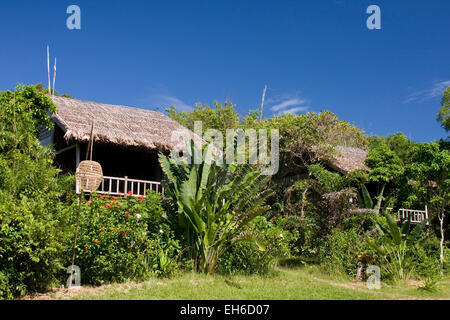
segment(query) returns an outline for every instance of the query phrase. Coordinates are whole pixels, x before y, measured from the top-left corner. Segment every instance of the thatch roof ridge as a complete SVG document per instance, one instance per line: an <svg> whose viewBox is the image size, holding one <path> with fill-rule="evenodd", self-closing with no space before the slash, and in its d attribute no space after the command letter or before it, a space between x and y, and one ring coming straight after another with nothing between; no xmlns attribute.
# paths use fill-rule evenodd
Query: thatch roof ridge
<svg viewBox="0 0 450 320"><path fill-rule="evenodd" d="M168 150L173 148L175 143L171 141L172 134L176 131L183 131L198 142L200 138L184 127L161 112L120 105L114 105L69 98L54 96L52 98L58 109L56 113L52 115L53 120L62 128L65 133L65 139L71 139L77 141L89 141L92 119L95 123L94 134L95 141L116 144L126 146L137 146L149 149L156 149L160 148Z"/></svg>

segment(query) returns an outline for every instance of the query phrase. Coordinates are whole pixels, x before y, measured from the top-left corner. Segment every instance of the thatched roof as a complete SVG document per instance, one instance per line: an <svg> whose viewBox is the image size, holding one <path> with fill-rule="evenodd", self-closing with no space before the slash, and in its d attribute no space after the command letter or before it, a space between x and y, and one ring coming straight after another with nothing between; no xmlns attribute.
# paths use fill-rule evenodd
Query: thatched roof
<svg viewBox="0 0 450 320"><path fill-rule="evenodd" d="M365 165L364 161L367 155L367 152L361 149L352 147L337 146L335 149L336 153L332 159L327 162L329 166L342 173L345 174L359 169L368 171L371 169Z"/></svg>
<svg viewBox="0 0 450 320"><path fill-rule="evenodd" d="M142 147L146 149L157 149L161 148L167 150L173 149L176 143L171 141L172 132L184 130L186 134L198 142L200 138L167 116L159 112L136 108L117 105L112 105L74 99L56 96L52 97L56 105L58 110L51 118L61 127L65 133L64 138L68 140L81 141L89 141L92 122L94 119L94 141L115 144L123 146L135 146Z"/></svg>

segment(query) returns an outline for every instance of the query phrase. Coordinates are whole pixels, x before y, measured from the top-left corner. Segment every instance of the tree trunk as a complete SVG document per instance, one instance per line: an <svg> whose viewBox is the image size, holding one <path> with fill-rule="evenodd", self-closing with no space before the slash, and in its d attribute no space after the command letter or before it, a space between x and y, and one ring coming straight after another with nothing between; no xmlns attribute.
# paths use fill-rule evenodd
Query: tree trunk
<svg viewBox="0 0 450 320"><path fill-rule="evenodd" d="M301 211L301 218L304 218L305 214L304 213L304 206L306 195L308 188L305 188L305 189L302 194L302 198Z"/></svg>
<svg viewBox="0 0 450 320"><path fill-rule="evenodd" d="M440 231L441 235L440 244L440 262L441 274L443 274L444 260L444 223L445 213L443 212L438 215L438 216L440 223Z"/></svg>
<svg viewBox="0 0 450 320"><path fill-rule="evenodd" d="M364 274L365 268L366 263L362 261L358 261L357 266L357 270L356 279L359 281L364 281L365 279L365 272Z"/></svg>

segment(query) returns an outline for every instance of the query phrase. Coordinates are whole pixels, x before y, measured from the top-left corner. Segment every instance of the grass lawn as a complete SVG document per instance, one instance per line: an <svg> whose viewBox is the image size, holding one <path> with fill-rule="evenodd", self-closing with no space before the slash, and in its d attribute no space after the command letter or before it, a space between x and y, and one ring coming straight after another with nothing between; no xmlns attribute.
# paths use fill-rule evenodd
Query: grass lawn
<svg viewBox="0 0 450 320"><path fill-rule="evenodd" d="M283 300L288 299L300 300L319 299L450 299L450 279L447 278L439 283L439 288L437 292L428 292L416 289L419 283L412 283L394 286L383 283L380 290L369 290L364 283L335 278L321 272L314 266L299 268L278 268L275 274L267 277L251 276L238 276L232 277L216 276L208 276L191 273L187 273L172 279L151 279L147 281L138 283L134 282L107 285L99 287L83 287L79 289L59 289L49 293L27 298L36 299L121 299L125 300L160 299L168 299L172 300L183 299L194 300L213 299L223 300L244 299L260 299L264 300L277 299Z"/></svg>

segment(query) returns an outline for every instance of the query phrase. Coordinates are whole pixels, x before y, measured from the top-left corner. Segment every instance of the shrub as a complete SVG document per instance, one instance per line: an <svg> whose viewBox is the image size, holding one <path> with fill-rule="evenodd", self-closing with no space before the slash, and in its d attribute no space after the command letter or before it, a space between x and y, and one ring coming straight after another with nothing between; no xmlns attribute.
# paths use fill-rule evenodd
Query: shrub
<svg viewBox="0 0 450 320"><path fill-rule="evenodd" d="M48 186L47 191L35 192L31 193L27 196L23 194L16 198L5 190L0 191L0 298L10 298L38 290L42 290L49 286L56 280L55 276L62 267L61 260L61 252L63 248L64 233L56 218L57 214L55 209L57 201L57 192L53 190L53 186ZM29 178L32 179L36 177L31 172ZM45 169L51 174L51 170Z"/></svg>
<svg viewBox="0 0 450 320"><path fill-rule="evenodd" d="M75 265L80 266L82 283L87 284L99 284L104 282L121 281L128 279L138 279L151 272L154 265L149 266L146 257L152 253L152 240L160 238L162 234L170 233L170 229L165 220L161 202L161 195L149 190L145 198L123 197L125 198L99 195L94 195L88 200L82 200L78 239L76 249ZM70 234L74 235L78 206L78 202L75 197L71 197L67 200L73 203L68 207ZM73 237L66 247L66 266L71 265Z"/></svg>
<svg viewBox="0 0 450 320"><path fill-rule="evenodd" d="M313 217L309 216L302 218L298 216L290 216L285 218L284 229L289 231L294 236L290 244L291 252L294 255L310 256L316 254L319 248L323 242L323 237L319 236L322 232L320 223Z"/></svg>
<svg viewBox="0 0 450 320"><path fill-rule="evenodd" d="M324 246L321 249L321 259L323 262L323 267L328 271L326 272L344 274L350 276L356 276L358 257L364 250L362 236L357 233L355 229L343 230L337 228L332 230L331 234L327 239Z"/></svg>
<svg viewBox="0 0 450 320"><path fill-rule="evenodd" d="M295 235L283 229L285 223L285 219L276 217L269 220L262 216L258 216L249 224L249 230L259 238L259 243L252 241L238 242L232 245L224 254L219 261L218 269L220 273L227 274L241 273L244 274L265 274L272 270L278 259L285 257L290 257L290 247L289 243L295 241Z"/></svg>
<svg viewBox="0 0 450 320"><path fill-rule="evenodd" d="M0 135L0 298L12 298L34 291L44 289L54 283L56 274L62 269L61 256L64 236L63 231L56 218L57 214L56 210L59 192L56 176L58 171L52 167L51 150L39 145L36 129L38 125L51 125L47 113L55 110L55 106L50 98L32 86L27 87L19 86L15 92L10 91L0 92L0 122L3 126Z"/></svg>
<svg viewBox="0 0 450 320"><path fill-rule="evenodd" d="M434 279L440 276L439 251L439 240L436 236L432 230L428 229L424 236L421 242L419 242L409 247L408 251L408 255L410 259L411 263L412 271L412 276L419 278L429 278Z"/></svg>

